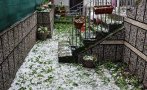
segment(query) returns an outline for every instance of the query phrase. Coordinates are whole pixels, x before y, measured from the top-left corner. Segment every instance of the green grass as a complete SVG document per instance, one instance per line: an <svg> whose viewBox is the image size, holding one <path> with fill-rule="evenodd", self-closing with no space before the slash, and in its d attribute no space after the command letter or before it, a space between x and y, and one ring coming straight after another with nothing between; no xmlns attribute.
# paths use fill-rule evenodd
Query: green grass
<svg viewBox="0 0 147 90"><path fill-rule="evenodd" d="M72 29L72 24L59 23L55 23L55 29L56 29L58 33L69 33Z"/></svg>
<svg viewBox="0 0 147 90"><path fill-rule="evenodd" d="M105 85L106 84L110 82L109 78L105 77L103 69L105 69L109 70L110 73L114 79L115 82L118 87L120 87L120 90L128 90L130 84L131 87L132 85L132 90L142 90L142 87L138 81L137 77L130 74L126 77L125 75L124 77L124 69L128 68L129 67L125 64L121 62L116 63L110 62L112 61L109 61L102 63L96 66L96 69L95 69L98 75L101 75L99 76L103 78L102 79Z"/></svg>
<svg viewBox="0 0 147 90"><path fill-rule="evenodd" d="M65 17L60 17L60 19L56 19L55 17L55 23L72 23L72 17L71 16L67 16Z"/></svg>

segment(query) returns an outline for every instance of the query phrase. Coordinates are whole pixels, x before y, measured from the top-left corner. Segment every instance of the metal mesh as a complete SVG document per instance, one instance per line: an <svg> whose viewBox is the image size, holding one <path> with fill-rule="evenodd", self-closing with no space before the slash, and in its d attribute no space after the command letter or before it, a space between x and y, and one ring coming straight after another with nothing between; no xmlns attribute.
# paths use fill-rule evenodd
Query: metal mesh
<svg viewBox="0 0 147 90"><path fill-rule="evenodd" d="M24 17L28 14L34 11L36 6L37 5L41 4L43 0L0 0L0 32L4 30L4 29L8 27L17 21Z"/></svg>

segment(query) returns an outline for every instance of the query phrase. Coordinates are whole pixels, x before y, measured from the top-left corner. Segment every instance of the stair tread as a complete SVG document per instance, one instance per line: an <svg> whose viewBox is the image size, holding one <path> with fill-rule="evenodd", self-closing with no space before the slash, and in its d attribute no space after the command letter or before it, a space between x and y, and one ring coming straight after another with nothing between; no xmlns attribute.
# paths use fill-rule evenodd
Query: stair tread
<svg viewBox="0 0 147 90"><path fill-rule="evenodd" d="M90 28L94 31L104 32L108 32L110 30L108 28L101 25L91 25Z"/></svg>
<svg viewBox="0 0 147 90"><path fill-rule="evenodd" d="M61 57L68 56L72 56L72 53L71 48L69 42L65 41L66 42L59 42L58 56Z"/></svg>
<svg viewBox="0 0 147 90"><path fill-rule="evenodd" d="M97 45L98 44L99 44L106 39L119 31L125 28L124 27L124 26L121 27L112 32L102 39L98 41L94 44L93 44L87 48L84 48L86 49L80 52L80 53L84 52L90 48L91 48Z"/></svg>
<svg viewBox="0 0 147 90"><path fill-rule="evenodd" d="M73 57L74 56L66 56L62 57L59 57L59 62L62 63L60 62L65 63L75 63L76 62Z"/></svg>

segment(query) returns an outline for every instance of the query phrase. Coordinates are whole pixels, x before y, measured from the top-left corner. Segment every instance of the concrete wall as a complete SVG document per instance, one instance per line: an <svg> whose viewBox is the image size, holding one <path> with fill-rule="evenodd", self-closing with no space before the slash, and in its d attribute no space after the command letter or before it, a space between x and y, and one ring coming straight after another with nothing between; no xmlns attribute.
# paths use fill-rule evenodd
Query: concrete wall
<svg viewBox="0 0 147 90"><path fill-rule="evenodd" d="M34 13L25 18L21 21L18 22L6 30L1 33L0 34L0 90L7 90L12 82L14 78L17 71L24 61L25 58L32 47L35 44L36 40L36 36L37 22L37 18L36 20L37 15L38 14Z"/></svg>
<svg viewBox="0 0 147 90"><path fill-rule="evenodd" d="M52 32L54 27L53 28L54 22L54 9L50 10L52 11L46 13L46 12L37 13L37 12L31 14L25 17L25 18L18 22L13 25L6 30L0 33L0 90L7 90L10 86L14 78L17 71L24 61L24 60L28 53L34 45L36 42L36 31L38 26L47 26L50 31Z"/></svg>

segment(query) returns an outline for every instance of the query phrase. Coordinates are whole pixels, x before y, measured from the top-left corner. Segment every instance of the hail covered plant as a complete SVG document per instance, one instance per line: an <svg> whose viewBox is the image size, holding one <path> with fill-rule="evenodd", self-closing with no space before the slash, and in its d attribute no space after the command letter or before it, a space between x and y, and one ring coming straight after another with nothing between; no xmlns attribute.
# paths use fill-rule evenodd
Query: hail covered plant
<svg viewBox="0 0 147 90"><path fill-rule="evenodd" d="M94 56L90 55L85 55L83 58L83 60L88 60L95 61L96 59Z"/></svg>
<svg viewBox="0 0 147 90"><path fill-rule="evenodd" d="M38 32L41 33L48 33L49 32L47 27L40 26L38 29Z"/></svg>

